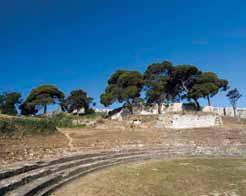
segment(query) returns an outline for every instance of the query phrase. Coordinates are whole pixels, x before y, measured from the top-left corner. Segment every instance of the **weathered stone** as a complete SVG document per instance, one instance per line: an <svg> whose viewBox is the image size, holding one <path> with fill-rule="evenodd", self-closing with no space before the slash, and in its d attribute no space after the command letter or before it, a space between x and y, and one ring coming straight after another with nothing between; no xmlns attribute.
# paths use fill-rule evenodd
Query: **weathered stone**
<svg viewBox="0 0 246 196"><path fill-rule="evenodd" d="M195 128L199 128L212 127L217 126L222 124L222 119L220 116L212 114L205 114L201 115L197 114L164 114L160 115L158 120L157 123L157 127L162 128L182 129Z"/></svg>

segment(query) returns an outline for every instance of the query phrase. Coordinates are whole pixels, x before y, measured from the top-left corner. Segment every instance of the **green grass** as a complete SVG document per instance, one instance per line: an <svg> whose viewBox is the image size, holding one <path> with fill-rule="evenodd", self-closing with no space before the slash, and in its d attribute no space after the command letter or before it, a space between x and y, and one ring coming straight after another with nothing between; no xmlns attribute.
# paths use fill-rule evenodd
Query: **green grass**
<svg viewBox="0 0 246 196"><path fill-rule="evenodd" d="M120 166L106 170L79 180L68 186L63 188L63 193L70 194L69 190L76 194L90 196L101 196L105 195L110 196L187 196L239 196L246 196L246 159L227 158L225 159L211 159L207 158L203 159L187 159L171 160L153 161L137 164L131 164L127 166ZM59 190L58 193L54 195L59 195Z"/></svg>
<svg viewBox="0 0 246 196"><path fill-rule="evenodd" d="M128 190L130 191L129 195L139 195L137 190L142 190L142 195L146 195L167 196L171 195L175 196L206 195L210 195L214 193L224 193L224 195L228 194L246 195L246 160L231 159L216 159L218 160L210 159L188 159L186 160L158 161L151 164L141 165L124 169L124 167L116 171L112 174L116 181L114 182L120 181L121 186L113 186L123 190Z"/></svg>
<svg viewBox="0 0 246 196"><path fill-rule="evenodd" d="M70 128L74 127L73 122L74 119L75 121L76 117L69 114L63 113L59 113L61 114L58 114L52 117L51 120L54 124L56 127L63 128Z"/></svg>
<svg viewBox="0 0 246 196"><path fill-rule="evenodd" d="M70 114L66 113L59 113L61 114L54 115L51 119L51 120L55 125L56 126L60 128L70 128L83 127L87 126L84 124L80 124L76 125L76 124L72 122L78 120L84 121L82 120L99 120L97 121L102 122L103 116L105 114L101 113L92 113L80 116Z"/></svg>
<svg viewBox="0 0 246 196"><path fill-rule="evenodd" d="M0 134L3 135L19 135L38 134L50 134L56 132L56 127L53 122L49 119L45 118L23 117L16 117L0 116Z"/></svg>
<svg viewBox="0 0 246 196"><path fill-rule="evenodd" d="M87 115L79 116L74 115L65 113L62 113L55 115L52 117L19 117L4 115L0 115L0 135L17 135L38 134L50 134L56 132L57 128L69 128L84 127L87 125L83 124L76 124L72 122L75 120L89 120L93 119L102 122L103 114L99 113L92 113Z"/></svg>

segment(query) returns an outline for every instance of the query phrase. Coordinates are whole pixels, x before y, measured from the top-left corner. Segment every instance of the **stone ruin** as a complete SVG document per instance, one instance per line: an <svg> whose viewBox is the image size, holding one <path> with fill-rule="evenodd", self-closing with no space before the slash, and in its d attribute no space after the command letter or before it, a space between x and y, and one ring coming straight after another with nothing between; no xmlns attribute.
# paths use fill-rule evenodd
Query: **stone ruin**
<svg viewBox="0 0 246 196"><path fill-rule="evenodd" d="M234 117L234 112L232 107L218 107L206 106L202 108L200 112L207 113L212 113L216 114L220 116ZM194 111L195 109L190 108L186 106L182 103L173 103L168 106L167 106L163 104L161 108L161 114L172 113L182 113L188 111ZM159 106L155 105L151 107L147 107L135 108L134 110L134 114L141 115L158 115L158 107ZM127 113L123 108L119 108L117 112L110 116L111 120L122 120L129 115ZM236 114L238 118L246 119L246 108L237 108L236 110Z"/></svg>
<svg viewBox="0 0 246 196"><path fill-rule="evenodd" d="M173 113L175 114L169 113L171 114L165 114L159 115L157 123L157 128L163 128L180 129L199 128L204 128L218 126L223 124L222 117L216 114L188 113L189 114Z"/></svg>
<svg viewBox="0 0 246 196"><path fill-rule="evenodd" d="M208 112L217 114L221 116L234 117L234 112L232 107L216 107L210 106L206 106L201 110L204 112ZM245 119L246 119L246 108L237 108L236 110L236 114L238 118Z"/></svg>
<svg viewBox="0 0 246 196"><path fill-rule="evenodd" d="M139 116L158 116L157 128L158 127L172 128L176 129L195 128L212 127L217 126L223 124L222 119L223 116L230 117L234 117L234 112L232 107L219 107L205 106L198 112L193 109L187 107L181 103L171 103L168 107L163 104L161 110L161 114L158 114L158 109L157 105L152 107L144 108L134 108L134 115ZM129 113L122 108L115 113L110 117L113 120L120 120L120 121L129 119ZM237 118L246 119L246 108L237 108L236 112ZM134 124L142 124L136 118L135 122L131 122Z"/></svg>

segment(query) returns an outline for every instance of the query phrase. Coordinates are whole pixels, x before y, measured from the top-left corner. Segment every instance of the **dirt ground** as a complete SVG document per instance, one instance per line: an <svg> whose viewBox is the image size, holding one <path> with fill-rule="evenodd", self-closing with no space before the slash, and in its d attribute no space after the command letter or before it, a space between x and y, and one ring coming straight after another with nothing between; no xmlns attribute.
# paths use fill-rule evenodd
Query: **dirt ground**
<svg viewBox="0 0 246 196"><path fill-rule="evenodd" d="M54 156L63 152L67 145L67 139L63 134L59 133L57 133L57 134L45 136L38 135L32 136L19 137L15 137L7 138L9 137L1 138L0 139L0 163L1 165L5 164L14 163L18 161L37 160L45 159Z"/></svg>
<svg viewBox="0 0 246 196"><path fill-rule="evenodd" d="M228 119L224 119L225 124L222 126L214 128L179 130L171 130L154 128L154 120L149 120L138 126L134 126L127 121L117 122L118 121L100 120L95 126L91 127L67 129L60 129L57 134L46 136L33 136L5 138L0 138L0 164L7 164L19 161L34 160L39 160L74 152L84 152L102 150L111 150L137 148L180 146L211 147L242 146L246 146L246 123Z"/></svg>

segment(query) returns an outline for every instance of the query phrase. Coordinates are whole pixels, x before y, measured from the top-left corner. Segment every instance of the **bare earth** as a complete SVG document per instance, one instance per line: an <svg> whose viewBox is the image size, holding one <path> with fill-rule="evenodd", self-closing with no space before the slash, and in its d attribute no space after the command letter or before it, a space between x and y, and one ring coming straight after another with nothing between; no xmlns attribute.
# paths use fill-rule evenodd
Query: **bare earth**
<svg viewBox="0 0 246 196"><path fill-rule="evenodd" d="M60 156L74 152L85 152L103 150L132 149L130 148L171 147L180 147L184 146L199 147L241 147L246 148L246 123L243 122L239 123L235 120L225 119L225 125L215 128L180 130L170 130L154 128L153 122L151 121L144 122L141 126L133 126L126 121L121 122L117 122L105 120L92 127L69 129L59 129L58 134L47 136L33 136L6 138L0 138L0 164L7 164L21 161L46 159L52 157Z"/></svg>

